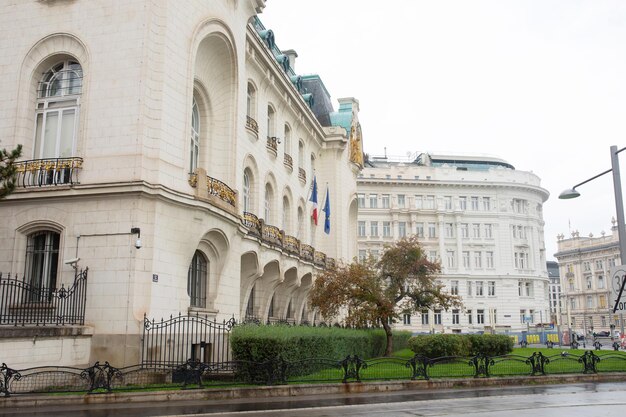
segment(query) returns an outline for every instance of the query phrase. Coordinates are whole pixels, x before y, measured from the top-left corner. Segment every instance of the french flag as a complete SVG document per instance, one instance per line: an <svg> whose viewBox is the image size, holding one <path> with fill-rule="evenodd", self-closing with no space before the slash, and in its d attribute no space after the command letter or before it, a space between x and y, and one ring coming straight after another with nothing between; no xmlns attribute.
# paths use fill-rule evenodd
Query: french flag
<svg viewBox="0 0 626 417"><path fill-rule="evenodd" d="M316 177L314 176L311 196L309 200L313 203L313 208L312 217L316 226L317 226L318 222L318 205L317 186Z"/></svg>

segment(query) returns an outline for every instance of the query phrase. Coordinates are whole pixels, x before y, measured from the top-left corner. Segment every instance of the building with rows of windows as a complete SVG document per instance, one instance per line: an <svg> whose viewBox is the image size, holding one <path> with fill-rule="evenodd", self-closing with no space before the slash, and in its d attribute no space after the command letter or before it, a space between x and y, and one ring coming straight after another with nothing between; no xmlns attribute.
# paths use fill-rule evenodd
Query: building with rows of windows
<svg viewBox="0 0 626 417"><path fill-rule="evenodd" d="M572 232L570 239L561 234L557 236L557 253L553 255L558 259L560 271L563 306L561 310L561 322L573 330L581 333L588 334L599 331L608 331L612 324L623 330L622 314L612 314L612 307L610 299L611 282L609 281L611 268L617 265L621 265L620 261L618 232L615 219L613 219L612 234L601 233L600 237L594 237L592 233L587 237L581 237L578 231Z"/></svg>
<svg viewBox="0 0 626 417"><path fill-rule="evenodd" d="M23 144L23 154L18 166L18 189L2 202L0 241L1 296L0 301L0 361L15 367L45 364L81 364L104 359L118 366L139 362L144 319L199 312L215 320L253 316L261 320L279 318L297 322L317 319L305 301L315 274L336 259L350 259L356 255L356 177L363 163L358 101L352 98L340 99L336 112L328 92L317 75L301 76L295 72L296 51L278 49L273 31L263 26L257 15L265 6L265 0L187 0L184 7L150 0L102 1L5 1L0 19L4 35L1 56L0 137L5 148ZM331 231L324 233L324 212L319 227L311 219L310 189L316 177L320 210L328 197L332 208Z"/></svg>
<svg viewBox="0 0 626 417"><path fill-rule="evenodd" d="M540 185L540 180L534 173L517 170L505 161L495 158L421 153L403 160L384 157L369 158L357 180L359 209L357 226L359 258L378 256L387 244L409 235L417 235L430 259L439 261L442 266L442 280L452 294L461 295L464 307L446 311L432 310L411 315L406 314L396 326L417 332L471 332L484 330L515 331L523 330L542 322L550 322L542 208L549 195Z"/></svg>

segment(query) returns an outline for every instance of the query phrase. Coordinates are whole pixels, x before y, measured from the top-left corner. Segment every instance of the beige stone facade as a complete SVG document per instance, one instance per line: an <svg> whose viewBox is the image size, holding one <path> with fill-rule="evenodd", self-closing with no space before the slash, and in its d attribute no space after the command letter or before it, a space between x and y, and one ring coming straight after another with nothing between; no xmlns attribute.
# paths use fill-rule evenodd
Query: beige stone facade
<svg viewBox="0 0 626 417"><path fill-rule="evenodd" d="M361 167L350 151L350 126L358 126L358 100L341 98L338 113L326 104L331 100L319 78L299 78L285 57L256 16L265 6L263 0L188 0L183 7L176 1L129 0L124 2L50 1L1 2L0 27L0 89L0 136L3 148L23 144L18 188L1 206L0 270L28 277L37 266L39 277L70 288L75 276L74 267L89 268L85 321L88 336L50 336L46 339L18 338L3 341L3 361L17 367L42 363L42 350L55 340L57 350L75 350L62 356L61 364L80 364L103 359L120 366L139 362L144 315L157 319L181 312L202 312L219 320L245 317L247 313L266 320L270 315L295 321L316 319L306 304L306 295L316 275L332 259L351 259L356 253L356 176ZM311 222L310 192L313 176L317 179L320 225ZM331 200L331 232L325 234L323 206L327 189ZM339 114L351 124L333 123L333 114ZM134 247L139 236L142 248ZM46 247L38 252L37 241Z"/></svg>

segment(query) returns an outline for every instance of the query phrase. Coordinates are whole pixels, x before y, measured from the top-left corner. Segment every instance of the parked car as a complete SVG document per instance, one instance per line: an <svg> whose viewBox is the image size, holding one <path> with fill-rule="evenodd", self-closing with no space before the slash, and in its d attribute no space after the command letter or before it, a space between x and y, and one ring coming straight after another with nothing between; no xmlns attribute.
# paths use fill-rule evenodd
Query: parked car
<svg viewBox="0 0 626 417"><path fill-rule="evenodd" d="M599 332L594 332L594 337L608 337L610 336L610 332L608 331L597 331Z"/></svg>
<svg viewBox="0 0 626 417"><path fill-rule="evenodd" d="M583 333L574 331L572 332L573 338L573 340L580 341L584 339L585 338Z"/></svg>

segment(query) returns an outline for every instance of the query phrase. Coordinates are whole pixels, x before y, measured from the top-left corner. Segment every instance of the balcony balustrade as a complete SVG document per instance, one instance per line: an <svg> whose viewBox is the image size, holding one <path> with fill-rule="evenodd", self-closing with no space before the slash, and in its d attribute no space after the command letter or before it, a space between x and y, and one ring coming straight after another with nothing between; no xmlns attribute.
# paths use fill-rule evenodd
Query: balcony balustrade
<svg viewBox="0 0 626 417"><path fill-rule="evenodd" d="M291 172L293 169L293 159L291 156L291 155L285 153L284 156L284 164Z"/></svg>
<svg viewBox="0 0 626 417"><path fill-rule="evenodd" d="M83 159L78 157L64 158L40 159L15 162L16 172L16 186L21 188L65 185L78 183L78 172L82 167Z"/></svg>
<svg viewBox="0 0 626 417"><path fill-rule="evenodd" d="M209 195L216 197L234 208L236 207L236 192L222 181L218 180L207 175L206 177L207 183L207 190ZM195 173L191 173L189 179L189 183L193 188L197 187L198 181L198 175Z"/></svg>
<svg viewBox="0 0 626 417"><path fill-rule="evenodd" d="M327 258L325 253L318 251L314 251L314 264L320 267L326 267L326 258Z"/></svg>
<svg viewBox="0 0 626 417"><path fill-rule="evenodd" d="M273 156L277 156L278 152L278 143L279 139L276 137L269 137L268 135L267 140L267 145L266 145L268 152L270 152Z"/></svg>
<svg viewBox="0 0 626 417"><path fill-rule="evenodd" d="M299 180L304 184L306 183L306 172L303 168L299 168L298 173Z"/></svg>
<svg viewBox="0 0 626 417"><path fill-rule="evenodd" d="M283 246L286 251L292 254L296 255L300 255L300 243L299 239L289 235L285 235L284 237Z"/></svg>
<svg viewBox="0 0 626 417"><path fill-rule="evenodd" d="M246 128L250 130L254 133L254 135L258 137L258 125L256 121L252 117L248 116L246 116Z"/></svg>
<svg viewBox="0 0 626 417"><path fill-rule="evenodd" d="M252 213L248 212L243 212L243 223L249 230L250 234L254 235L261 238L261 223L257 216Z"/></svg>
<svg viewBox="0 0 626 417"><path fill-rule="evenodd" d="M314 261L314 257L315 249L310 245L305 244L301 244L301 250L300 254L301 258L307 261L313 262Z"/></svg>

